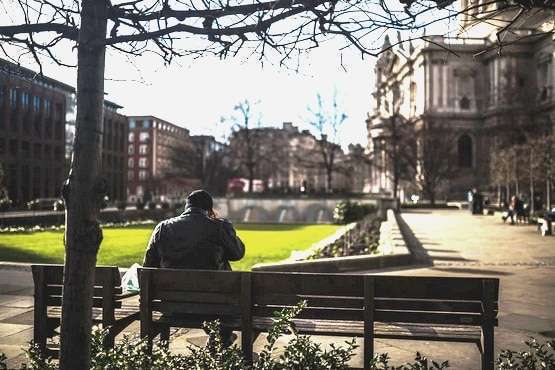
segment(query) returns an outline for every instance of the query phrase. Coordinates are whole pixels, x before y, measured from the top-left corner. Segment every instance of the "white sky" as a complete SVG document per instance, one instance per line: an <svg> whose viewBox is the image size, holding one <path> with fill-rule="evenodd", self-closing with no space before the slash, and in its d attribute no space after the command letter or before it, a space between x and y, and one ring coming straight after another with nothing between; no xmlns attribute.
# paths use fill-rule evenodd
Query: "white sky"
<svg viewBox="0 0 555 370"><path fill-rule="evenodd" d="M364 59L352 48L340 52L339 48L345 44L342 39L337 38L320 45L301 61L299 74L267 63L263 67L256 58L250 60L229 58L225 60L210 57L194 60L185 57L175 61L171 66L164 66L160 58L153 55L130 57L114 52L106 53L106 98L125 107L120 112L127 115L153 115L188 129L194 134L209 134L221 139L229 129L228 125L220 124L220 117L232 115L234 105L243 100L260 101L257 108L261 115L263 125L279 126L284 122L290 121L301 128L310 128L306 121L308 116L307 107L316 103L316 93L321 93L329 103L335 90L340 107L348 116L340 132L341 143L345 148L350 142L366 145L367 137L365 122L367 114L371 109L371 94L374 88L374 75L373 70L375 58L368 57ZM76 69L60 67L44 63L44 74L76 87ZM7 24L15 22L5 7L0 7L0 24ZM76 51L66 47L64 60L75 60ZM31 58L21 59L21 65L37 70ZM384 40L376 39L376 46L381 45Z"/></svg>

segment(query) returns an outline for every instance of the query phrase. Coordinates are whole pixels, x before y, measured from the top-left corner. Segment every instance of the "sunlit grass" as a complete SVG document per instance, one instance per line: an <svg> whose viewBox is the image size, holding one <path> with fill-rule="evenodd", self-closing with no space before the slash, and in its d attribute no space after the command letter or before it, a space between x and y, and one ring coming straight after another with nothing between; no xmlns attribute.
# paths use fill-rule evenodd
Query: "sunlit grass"
<svg viewBox="0 0 555 370"><path fill-rule="evenodd" d="M236 226L238 234L246 246L246 255L242 260L232 263L233 270L249 270L255 263L277 261L287 258L293 250L304 250L316 242L332 234L337 230L338 226L330 225L240 224ZM0 234L0 261L46 263L63 263L64 248L63 247L63 231L41 231L37 232L5 233ZM154 225L144 225L124 228L107 228L103 229L104 237L98 256L97 265L115 265L126 268L136 262L142 263L143 255Z"/></svg>

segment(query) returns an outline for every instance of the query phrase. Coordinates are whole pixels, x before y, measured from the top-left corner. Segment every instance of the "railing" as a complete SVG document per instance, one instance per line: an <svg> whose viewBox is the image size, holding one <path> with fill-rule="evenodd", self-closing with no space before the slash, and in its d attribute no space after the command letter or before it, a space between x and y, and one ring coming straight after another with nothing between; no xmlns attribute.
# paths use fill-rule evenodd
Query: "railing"
<svg viewBox="0 0 555 370"><path fill-rule="evenodd" d="M482 38L469 38L447 37L439 35L436 36L424 37L426 47L439 44L440 45L448 47L453 46L487 46L487 40Z"/></svg>

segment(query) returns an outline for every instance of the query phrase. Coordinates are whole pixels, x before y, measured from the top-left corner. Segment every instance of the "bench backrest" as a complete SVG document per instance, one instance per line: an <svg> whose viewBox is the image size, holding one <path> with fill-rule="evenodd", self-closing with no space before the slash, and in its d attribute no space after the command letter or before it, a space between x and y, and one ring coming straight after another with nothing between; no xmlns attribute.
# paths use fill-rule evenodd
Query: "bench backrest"
<svg viewBox="0 0 555 370"><path fill-rule="evenodd" d="M374 321L471 325L479 325L484 322L494 320L497 315L499 280L488 278L430 277L398 276L379 276L365 275L291 273L253 272L251 275L253 316L269 316L275 311L295 304L301 300L307 300L307 308L301 312L300 318L311 318L360 321L368 318L369 313L364 310L365 306L373 308L370 313Z"/></svg>
<svg viewBox="0 0 555 370"><path fill-rule="evenodd" d="M141 312L145 311L149 315L154 311L178 315L183 314L208 315L235 315L240 314L242 276L247 273L226 271L192 270L145 268L139 269Z"/></svg>
<svg viewBox="0 0 555 370"><path fill-rule="evenodd" d="M63 277L64 265L31 265L35 290L35 308L44 306L45 309L50 306L62 306L63 284ZM121 280L118 268L113 266L98 266L95 270L95 281L93 297L93 307L99 307L110 310L121 307L121 303L118 296L122 294Z"/></svg>

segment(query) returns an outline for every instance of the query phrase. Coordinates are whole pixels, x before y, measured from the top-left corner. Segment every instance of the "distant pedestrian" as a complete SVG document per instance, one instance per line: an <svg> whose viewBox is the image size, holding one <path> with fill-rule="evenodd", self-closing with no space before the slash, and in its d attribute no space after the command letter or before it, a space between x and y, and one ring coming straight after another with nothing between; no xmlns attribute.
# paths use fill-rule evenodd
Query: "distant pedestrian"
<svg viewBox="0 0 555 370"><path fill-rule="evenodd" d="M511 224L514 225L515 223L515 217L517 214L517 210L519 206L520 201L518 197L514 194L511 198L507 212L502 218L505 223L509 218L511 220Z"/></svg>

